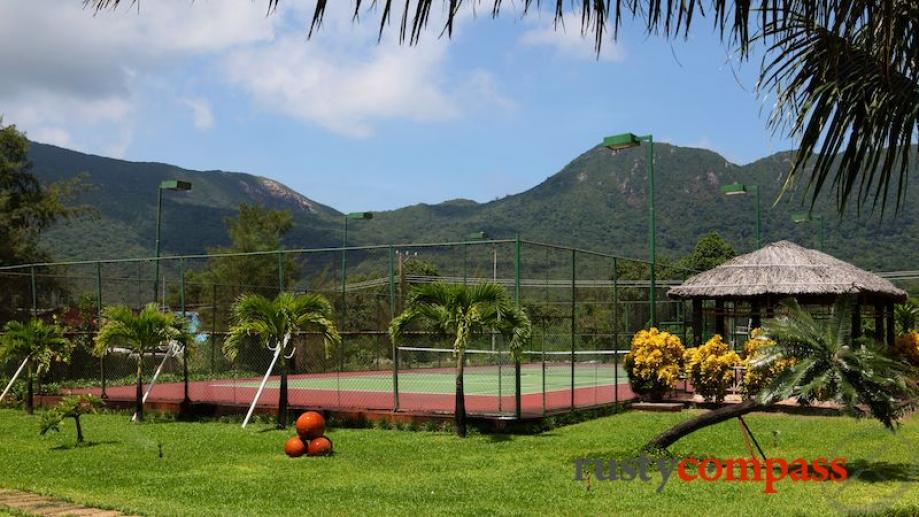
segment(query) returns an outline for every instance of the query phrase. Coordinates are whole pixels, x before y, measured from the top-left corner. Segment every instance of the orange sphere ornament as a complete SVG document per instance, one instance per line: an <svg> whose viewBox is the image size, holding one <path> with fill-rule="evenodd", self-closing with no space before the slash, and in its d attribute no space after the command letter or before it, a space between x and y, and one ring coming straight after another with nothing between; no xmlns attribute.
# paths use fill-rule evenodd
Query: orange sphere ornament
<svg viewBox="0 0 919 517"><path fill-rule="evenodd" d="M324 418L319 412L309 411L300 415L296 422L297 431L300 437L307 441L323 436L325 429L325 422Z"/></svg>
<svg viewBox="0 0 919 517"><path fill-rule="evenodd" d="M327 437L321 436L310 441L308 447L308 456L326 456L332 454L332 442Z"/></svg>
<svg viewBox="0 0 919 517"><path fill-rule="evenodd" d="M299 436L295 436L290 438L285 442L284 449L286 455L293 458L299 457L303 455L307 452L307 446Z"/></svg>

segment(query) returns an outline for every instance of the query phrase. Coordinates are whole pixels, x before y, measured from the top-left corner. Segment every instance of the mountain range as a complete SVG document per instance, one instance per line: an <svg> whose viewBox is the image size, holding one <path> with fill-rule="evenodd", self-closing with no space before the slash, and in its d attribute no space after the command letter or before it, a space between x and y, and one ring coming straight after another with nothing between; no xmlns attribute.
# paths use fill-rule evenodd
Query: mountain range
<svg viewBox="0 0 919 517"><path fill-rule="evenodd" d="M30 153L34 173L45 182L83 175L90 186L75 202L95 207L95 216L58 223L43 234L43 243L59 261L153 255L157 184L169 178L192 181L193 191L169 193L163 220L163 254L201 253L211 246L228 244L223 218L236 213L240 203L254 203L293 212L295 227L285 238L285 246L307 248L340 246L342 213L268 178L244 173L217 171L194 171L163 163L125 161L83 153L41 143L32 143ZM485 203L460 198L436 204L419 204L373 214L375 219L349 228L349 245L460 240L471 232L485 231L494 238L511 238L517 232L522 238L638 257L647 257L647 167L644 149L631 149L614 153L598 146L587 150L558 172L527 191ZM784 175L791 161L791 153L778 153L744 165L734 164L713 151L658 143L654 147L658 255L673 258L689 253L700 236L716 230L740 252L750 251L755 245L754 196L723 196L719 187L732 181L760 187L764 243L785 239L817 248L819 223L794 224L792 214L807 211L800 192L789 190L779 199ZM916 269L915 253L919 248L919 206L909 197L899 212L837 215L828 195L815 206L814 218L825 221L825 252L872 270ZM919 174L912 170L913 185Z"/></svg>

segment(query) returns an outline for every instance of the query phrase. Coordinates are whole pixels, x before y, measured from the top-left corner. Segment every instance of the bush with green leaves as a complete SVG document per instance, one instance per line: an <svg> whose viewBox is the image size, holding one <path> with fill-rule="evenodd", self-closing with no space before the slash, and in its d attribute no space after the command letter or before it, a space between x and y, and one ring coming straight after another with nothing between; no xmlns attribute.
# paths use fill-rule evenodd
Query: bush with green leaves
<svg viewBox="0 0 919 517"><path fill-rule="evenodd" d="M60 432L60 425L66 418L70 418L74 419L77 438L77 444L85 443L80 419L82 415L95 413L104 406L104 402L97 397L90 395L80 395L78 396L71 396L63 398L55 407L43 414L41 425L39 433L43 435L50 431Z"/></svg>

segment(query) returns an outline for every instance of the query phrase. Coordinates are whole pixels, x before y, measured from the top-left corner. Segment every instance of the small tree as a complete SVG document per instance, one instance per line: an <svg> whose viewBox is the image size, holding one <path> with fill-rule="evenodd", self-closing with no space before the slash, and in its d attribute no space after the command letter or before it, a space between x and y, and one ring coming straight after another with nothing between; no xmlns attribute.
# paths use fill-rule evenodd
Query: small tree
<svg viewBox="0 0 919 517"><path fill-rule="evenodd" d="M173 342L184 338L183 331L184 326L177 324L178 317L173 313L160 311L156 303L149 303L137 314L127 307L119 305L107 307L103 312L103 324L95 339L95 354L101 357L110 347L117 346L129 349L137 358L137 373L135 415L138 422L143 420L143 360L146 352L153 352L156 348L169 345Z"/></svg>
<svg viewBox="0 0 919 517"><path fill-rule="evenodd" d="M60 432L59 426L65 418L74 418L78 446L84 442L84 438L80 419L82 415L94 413L105 405L101 399L91 395L67 396L56 406L43 415L40 432L43 435L50 431Z"/></svg>
<svg viewBox="0 0 919 517"><path fill-rule="evenodd" d="M521 346L530 340L531 324L525 312L514 304L501 285L490 283L468 286L436 282L416 286L411 293L407 307L390 325L389 332L394 344L413 323L418 323L442 336L452 339L456 366L455 425L457 434L461 437L466 436L466 418L463 379L466 346L475 333L495 330L501 333L508 341L510 352L516 358Z"/></svg>
<svg viewBox="0 0 919 517"><path fill-rule="evenodd" d="M800 404L809 404L815 401L833 401L849 413L858 416L871 416L893 430L899 418L913 407L917 395L916 370L908 365L886 356L886 347L864 338L853 341L851 331L852 299L841 299L835 306L831 319L826 322L816 320L794 300L785 301L780 308L781 316L764 323L764 332L775 344L763 347L757 352L761 355L750 363L755 369L766 368L779 361L786 361L787 367L753 398L694 417L675 426L654 438L646 447L653 449L663 449L692 432L775 404L794 397Z"/></svg>
<svg viewBox="0 0 919 517"><path fill-rule="evenodd" d="M287 360L287 347L292 347L290 340L292 336L307 330L318 330L323 336L327 354L340 343L340 336L332 318L332 306L325 297L317 294L296 294L282 291L273 301L257 294L243 294L233 305L233 317L234 323L224 344L224 354L231 360L235 359L245 340L254 339L265 347L280 347L278 363L281 378L277 422L278 429L287 428L288 383Z"/></svg>
<svg viewBox="0 0 919 517"><path fill-rule="evenodd" d="M8 322L4 328L5 333L0 339L0 362L10 359L17 361L27 361L26 379L27 385L27 391L25 403L25 410L27 414L32 415L34 411L34 377L42 375L50 368L51 363L57 361L66 362L72 349L72 343L65 337L63 328L56 324L47 324L38 319L32 319L26 323L14 321Z"/></svg>

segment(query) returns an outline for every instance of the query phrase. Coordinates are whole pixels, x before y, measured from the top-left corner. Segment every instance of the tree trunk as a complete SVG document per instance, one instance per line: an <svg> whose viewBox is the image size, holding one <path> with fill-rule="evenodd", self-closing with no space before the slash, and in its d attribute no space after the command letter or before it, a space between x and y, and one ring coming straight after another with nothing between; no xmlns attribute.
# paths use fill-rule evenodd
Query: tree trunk
<svg viewBox="0 0 919 517"><path fill-rule="evenodd" d="M465 437L467 432L464 393L463 373L464 369L464 353L460 350L457 354L456 373L455 417L455 426L456 432L459 437Z"/></svg>
<svg viewBox="0 0 919 517"><path fill-rule="evenodd" d="M136 389L136 401L135 414L137 422L143 421L144 416L143 411L143 385L142 381L143 367L143 352L139 350L138 355L137 380Z"/></svg>
<svg viewBox="0 0 919 517"><path fill-rule="evenodd" d="M29 358L27 369L27 391L25 405L25 410L28 415L34 415L34 398L33 379L32 362Z"/></svg>
<svg viewBox="0 0 919 517"><path fill-rule="evenodd" d="M755 400L750 399L741 403L729 405L703 414L676 425L651 440L644 448L648 449L665 449L683 437L703 428L761 409L765 407Z"/></svg>
<svg viewBox="0 0 919 517"><path fill-rule="evenodd" d="M77 434L77 443L81 445L84 441L84 437L82 431L80 419L80 415L76 414L74 417L76 430Z"/></svg>
<svg viewBox="0 0 919 517"><path fill-rule="evenodd" d="M287 361L284 356L285 350L281 349L279 358L280 364L280 381L279 400L277 420L277 425L278 429L286 429L288 422L288 382Z"/></svg>
<svg viewBox="0 0 919 517"><path fill-rule="evenodd" d="M189 373L188 371L187 344L182 348L183 358L183 377L184 391L183 404L187 405L190 401L189 390Z"/></svg>

